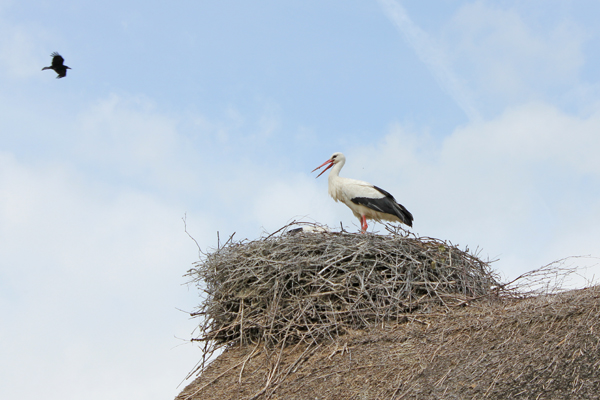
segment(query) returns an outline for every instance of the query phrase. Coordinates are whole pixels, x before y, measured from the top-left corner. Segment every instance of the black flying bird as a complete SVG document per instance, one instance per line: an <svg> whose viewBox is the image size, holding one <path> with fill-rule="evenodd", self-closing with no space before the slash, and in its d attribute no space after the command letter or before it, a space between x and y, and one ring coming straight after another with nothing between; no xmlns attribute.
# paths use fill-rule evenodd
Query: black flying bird
<svg viewBox="0 0 600 400"><path fill-rule="evenodd" d="M64 59L61 55L56 52L54 52L50 55L53 57L52 61L52 65L48 67L44 67L42 70L50 69L54 70L58 75L57 78L61 78L65 77L67 73L67 69L72 69L64 64Z"/></svg>

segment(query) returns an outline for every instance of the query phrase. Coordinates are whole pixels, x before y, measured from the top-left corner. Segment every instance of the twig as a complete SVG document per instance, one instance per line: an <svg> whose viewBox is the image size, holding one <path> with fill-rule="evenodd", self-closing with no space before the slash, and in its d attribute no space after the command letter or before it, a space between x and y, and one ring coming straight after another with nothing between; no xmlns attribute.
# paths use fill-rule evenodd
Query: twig
<svg viewBox="0 0 600 400"><path fill-rule="evenodd" d="M184 231L195 243L198 249L198 255L200 259L204 253L203 253L199 244L194 237L192 237L190 233L187 230L187 222L186 224L187 213L184 213L184 218L183 216L182 220L184 224Z"/></svg>

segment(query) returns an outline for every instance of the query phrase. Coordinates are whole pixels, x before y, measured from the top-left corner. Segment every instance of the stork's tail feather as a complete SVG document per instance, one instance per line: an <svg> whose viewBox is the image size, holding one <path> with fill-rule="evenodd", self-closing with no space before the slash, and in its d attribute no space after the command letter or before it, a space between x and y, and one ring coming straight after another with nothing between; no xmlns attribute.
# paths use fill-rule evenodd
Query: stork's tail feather
<svg viewBox="0 0 600 400"><path fill-rule="evenodd" d="M387 198L392 206L394 212L393 213L405 224L410 227L412 227L413 216L405 207L400 204L396 202L395 198L388 192L376 186L373 186L376 190L383 194ZM388 210L384 212L389 212Z"/></svg>
<svg viewBox="0 0 600 400"><path fill-rule="evenodd" d="M396 216L405 224L410 227L412 227L413 217L412 215L405 207L398 203L396 203Z"/></svg>

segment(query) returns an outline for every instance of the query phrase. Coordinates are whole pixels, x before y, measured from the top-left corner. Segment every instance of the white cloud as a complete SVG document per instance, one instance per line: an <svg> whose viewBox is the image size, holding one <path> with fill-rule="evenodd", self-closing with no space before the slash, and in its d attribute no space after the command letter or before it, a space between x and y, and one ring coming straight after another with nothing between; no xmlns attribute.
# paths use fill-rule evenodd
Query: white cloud
<svg viewBox="0 0 600 400"><path fill-rule="evenodd" d="M80 122L72 136L75 142L74 150L86 161L91 161L116 168L121 174L142 176L150 174L160 176L166 165L173 169L172 162L181 146L180 140L177 134L176 125L177 121L157 112L156 107L150 100L139 97L135 98L126 98L113 94L109 98L101 100L87 110L79 118Z"/></svg>
<svg viewBox="0 0 600 400"><path fill-rule="evenodd" d="M269 232L273 232L293 220L315 222L337 226L336 217L340 215L340 211L347 211L348 220L354 218L349 210L342 210L345 206L336 205L327 193L327 182L325 176L319 183L314 177L307 174L295 174L285 179L277 178L264 185L253 198L253 217Z"/></svg>
<svg viewBox="0 0 600 400"><path fill-rule="evenodd" d="M487 162L502 162L511 161L509 165L504 164L504 168L534 167L547 161L554 168L565 168L579 174L583 173L600 174L600 162L595 154L600 145L600 139L597 134L600 123L600 114L598 110L587 117L580 117L567 114L552 106L540 103L531 103L523 106L508 109L504 114L492 121L482 124L474 124L464 128L457 129L453 135L446 140L445 147L449 151L459 151L470 152L471 156Z"/></svg>
<svg viewBox="0 0 600 400"><path fill-rule="evenodd" d="M81 393L92 399L121 397L125 392L133 398L157 399L176 395L176 387L202 354L188 346L173 350L180 342L174 336L188 338L194 326L176 307L191 309L197 300L195 289L187 294L182 276L196 257L195 245L184 235L180 211L142 192L131 190L109 191L61 165L30 166L3 152L0 157L0 308L4 321L0 328L0 352L9 363L0 364L4 396L19 398L26 386L28 396L69 399L81 398ZM197 237L200 242L207 241L202 232Z"/></svg>

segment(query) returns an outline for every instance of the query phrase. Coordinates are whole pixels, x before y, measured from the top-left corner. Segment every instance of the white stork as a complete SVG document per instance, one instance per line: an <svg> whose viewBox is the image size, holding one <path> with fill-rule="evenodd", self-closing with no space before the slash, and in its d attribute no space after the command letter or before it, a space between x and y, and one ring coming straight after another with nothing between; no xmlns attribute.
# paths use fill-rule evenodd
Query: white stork
<svg viewBox="0 0 600 400"><path fill-rule="evenodd" d="M366 220L371 219L380 222L384 220L404 223L410 227L412 227L413 216L405 207L395 201L394 197L386 191L367 182L358 180L340 177L339 173L345 163L346 159L342 153L336 152L324 163L312 171L313 172L328 164L329 164L317 177L317 178L330 168L332 168L329 174L328 183L329 195L336 201L342 202L348 206L356 217L361 221L361 232L366 232L368 226Z"/></svg>

